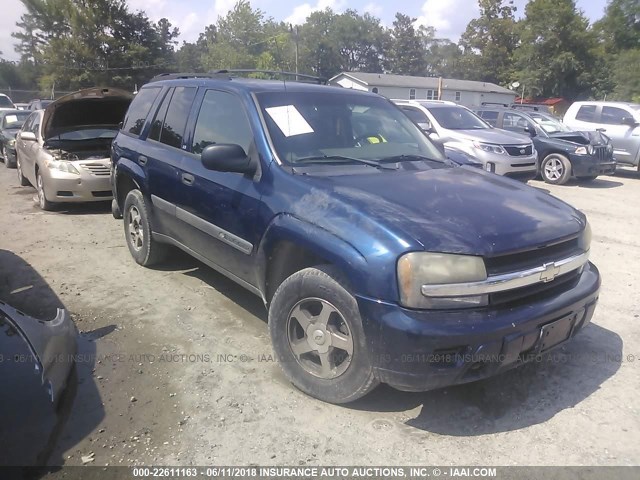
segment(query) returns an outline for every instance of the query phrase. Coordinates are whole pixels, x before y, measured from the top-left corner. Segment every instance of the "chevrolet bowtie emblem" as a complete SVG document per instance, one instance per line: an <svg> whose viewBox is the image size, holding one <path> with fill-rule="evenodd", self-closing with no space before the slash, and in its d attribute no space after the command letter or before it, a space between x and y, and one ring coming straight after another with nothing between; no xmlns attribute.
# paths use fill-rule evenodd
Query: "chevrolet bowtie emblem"
<svg viewBox="0 0 640 480"><path fill-rule="evenodd" d="M554 280L559 273L560 269L554 262L550 262L552 263L547 263L543 265L544 271L541 272L540 279L542 282L546 283Z"/></svg>

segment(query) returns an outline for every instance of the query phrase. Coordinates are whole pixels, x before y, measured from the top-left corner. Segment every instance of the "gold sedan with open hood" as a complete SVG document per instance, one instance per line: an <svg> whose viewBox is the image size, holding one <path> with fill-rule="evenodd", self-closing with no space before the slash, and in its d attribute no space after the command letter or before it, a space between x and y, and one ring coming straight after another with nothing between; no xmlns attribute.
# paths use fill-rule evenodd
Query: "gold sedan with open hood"
<svg viewBox="0 0 640 480"><path fill-rule="evenodd" d="M66 95L52 103L44 110L35 111L29 117L16 137L16 161L19 181L22 186L31 183L37 189L39 206L46 211L52 209L58 202L85 202L110 200L112 196L109 180L110 170L110 146L131 101L132 94L124 90L109 88L91 88Z"/></svg>

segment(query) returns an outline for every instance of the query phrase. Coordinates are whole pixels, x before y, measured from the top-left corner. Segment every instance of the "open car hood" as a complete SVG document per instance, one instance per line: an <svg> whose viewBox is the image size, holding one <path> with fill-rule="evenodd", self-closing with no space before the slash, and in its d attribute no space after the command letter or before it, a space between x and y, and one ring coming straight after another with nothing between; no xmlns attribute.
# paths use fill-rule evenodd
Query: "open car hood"
<svg viewBox="0 0 640 480"><path fill-rule="evenodd" d="M548 134L550 138L562 140L581 145L607 145L609 142L609 137L598 131L575 131L571 132L557 132Z"/></svg>
<svg viewBox="0 0 640 480"><path fill-rule="evenodd" d="M90 127L116 127L123 120L129 105L134 95L126 90L112 88L96 87L78 91L59 98L48 106L44 111L42 123L42 134L45 141L65 132Z"/></svg>

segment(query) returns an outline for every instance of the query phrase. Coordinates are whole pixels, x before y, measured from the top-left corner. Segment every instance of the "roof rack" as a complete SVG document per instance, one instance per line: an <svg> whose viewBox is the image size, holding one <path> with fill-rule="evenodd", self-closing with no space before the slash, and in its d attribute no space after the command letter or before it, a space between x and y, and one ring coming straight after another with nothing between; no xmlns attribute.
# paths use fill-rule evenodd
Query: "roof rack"
<svg viewBox="0 0 640 480"><path fill-rule="evenodd" d="M483 101L481 104L481 106L491 106L491 105L495 106L499 106L507 108L509 107L509 104L507 104L499 102L489 102Z"/></svg>
<svg viewBox="0 0 640 480"><path fill-rule="evenodd" d="M288 77L293 77L293 81L311 81L320 84L327 84L327 79L325 78L311 75L285 71L266 70L258 69L223 69L210 73L223 74L246 74L257 73L281 77L284 81Z"/></svg>
<svg viewBox="0 0 640 480"><path fill-rule="evenodd" d="M247 74L258 73L268 75L281 77L283 81L288 77L293 77L292 80L297 81L310 81L314 83L323 84L327 84L327 79L320 77L292 72L254 69L221 69L208 72L188 73L165 73L154 76L149 82L179 79L198 78L231 79L233 74Z"/></svg>
<svg viewBox="0 0 640 480"><path fill-rule="evenodd" d="M166 80L184 79L193 78L210 78L223 79L226 77L222 73L226 71L219 70L221 71L208 72L178 73L165 73L159 74L153 77L150 81L151 82ZM227 75L226 78L230 80L230 76Z"/></svg>

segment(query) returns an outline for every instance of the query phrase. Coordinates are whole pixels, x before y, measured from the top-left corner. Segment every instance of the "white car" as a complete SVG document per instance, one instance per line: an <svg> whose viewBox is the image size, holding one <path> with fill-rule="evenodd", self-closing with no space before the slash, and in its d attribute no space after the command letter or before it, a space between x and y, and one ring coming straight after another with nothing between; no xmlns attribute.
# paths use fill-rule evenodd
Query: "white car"
<svg viewBox="0 0 640 480"><path fill-rule="evenodd" d="M585 101L583 102L574 102L567 111L562 122L574 130L599 130L609 137L613 146L616 163L637 167L640 172L640 104L620 102Z"/></svg>
<svg viewBox="0 0 640 480"><path fill-rule="evenodd" d="M4 94L0 94L0 110L14 110L17 108L16 107L12 100L8 96Z"/></svg>

